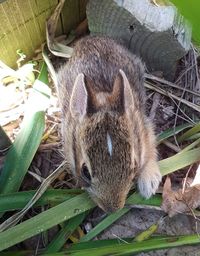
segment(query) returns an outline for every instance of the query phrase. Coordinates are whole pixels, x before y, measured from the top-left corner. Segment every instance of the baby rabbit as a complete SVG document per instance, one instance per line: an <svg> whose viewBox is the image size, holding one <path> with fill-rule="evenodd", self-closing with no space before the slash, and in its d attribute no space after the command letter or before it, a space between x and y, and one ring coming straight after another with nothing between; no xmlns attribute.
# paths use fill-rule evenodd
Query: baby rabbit
<svg viewBox="0 0 200 256"><path fill-rule="evenodd" d="M72 172L78 179L95 202L106 212L112 212L124 206L127 195L132 185L136 180L141 194L146 198L148 198L155 193L161 180L161 176L157 161L155 142L155 138L151 123L147 118L145 114L145 91L143 83L143 67L139 59L114 41L106 37L95 37L89 36L79 40L74 49L74 53L71 59L58 71L58 91L63 117L62 129L64 144L64 152L68 163Z"/></svg>

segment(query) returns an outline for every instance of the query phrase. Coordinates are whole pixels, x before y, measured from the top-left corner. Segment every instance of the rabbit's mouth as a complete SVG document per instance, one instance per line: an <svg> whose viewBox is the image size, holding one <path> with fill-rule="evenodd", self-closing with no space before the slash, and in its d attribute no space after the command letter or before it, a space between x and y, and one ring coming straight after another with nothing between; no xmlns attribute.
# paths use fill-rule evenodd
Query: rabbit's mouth
<svg viewBox="0 0 200 256"><path fill-rule="evenodd" d="M93 201L105 212L107 213L111 213L116 211L124 207L125 203L125 199L123 200L117 200L115 201L110 198L111 199L102 199L98 197L93 193L91 193L90 189L86 188L85 188L88 192Z"/></svg>
<svg viewBox="0 0 200 256"><path fill-rule="evenodd" d="M125 202L119 204L119 203L116 204L112 202L113 203L108 202L104 202L100 201L102 202L98 202L98 206L107 213L112 213L124 207Z"/></svg>

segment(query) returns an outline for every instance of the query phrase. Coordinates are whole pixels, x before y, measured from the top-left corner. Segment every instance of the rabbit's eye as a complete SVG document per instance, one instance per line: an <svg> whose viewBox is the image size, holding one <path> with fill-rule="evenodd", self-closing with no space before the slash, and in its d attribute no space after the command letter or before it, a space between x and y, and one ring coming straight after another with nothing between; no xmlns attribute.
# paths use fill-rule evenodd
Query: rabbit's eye
<svg viewBox="0 0 200 256"><path fill-rule="evenodd" d="M91 179L91 176L89 171L86 165L84 164L83 164L81 169L81 173L83 178L85 182L90 183Z"/></svg>

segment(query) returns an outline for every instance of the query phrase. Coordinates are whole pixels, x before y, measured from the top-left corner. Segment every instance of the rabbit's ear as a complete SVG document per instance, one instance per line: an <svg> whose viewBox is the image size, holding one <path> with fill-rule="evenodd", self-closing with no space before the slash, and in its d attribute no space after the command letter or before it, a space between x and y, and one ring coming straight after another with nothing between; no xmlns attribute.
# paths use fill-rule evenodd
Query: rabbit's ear
<svg viewBox="0 0 200 256"><path fill-rule="evenodd" d="M88 78L82 73L80 73L76 78L73 89L72 94L70 101L70 109L72 116L80 118L84 117L86 115L91 115L91 114L95 113L101 109L100 106L98 97L93 85L92 81Z"/></svg>
<svg viewBox="0 0 200 256"><path fill-rule="evenodd" d="M127 109L134 104L134 100L130 84L124 72L120 69L118 74L114 82L113 89L109 100L111 105L117 110L120 112L125 112L126 110Z"/></svg>
<svg viewBox="0 0 200 256"><path fill-rule="evenodd" d="M80 73L76 78L73 89L70 101L70 109L72 116L84 117L86 115L87 109L88 95L87 90L85 84L84 74L82 73Z"/></svg>
<svg viewBox="0 0 200 256"><path fill-rule="evenodd" d="M83 73L79 74L76 78L73 89L72 94L70 101L70 109L72 116L78 116L79 118L83 117L87 114L89 115L101 110L103 108L109 109L113 111L116 111L120 113L124 113L128 108L134 104L134 100L130 84L125 74L121 69L119 72L115 80L113 85L113 89L111 93L96 93L93 85L91 81L85 77Z"/></svg>

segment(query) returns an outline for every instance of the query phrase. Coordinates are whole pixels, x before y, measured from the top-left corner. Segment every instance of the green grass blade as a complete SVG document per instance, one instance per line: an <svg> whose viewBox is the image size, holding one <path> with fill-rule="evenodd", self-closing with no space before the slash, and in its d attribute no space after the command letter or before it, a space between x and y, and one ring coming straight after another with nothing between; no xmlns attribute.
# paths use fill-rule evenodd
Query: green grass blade
<svg viewBox="0 0 200 256"><path fill-rule="evenodd" d="M190 141L195 140L200 138L200 132L198 133L197 133L185 139L184 141Z"/></svg>
<svg viewBox="0 0 200 256"><path fill-rule="evenodd" d="M162 199L160 195L155 195L148 199L146 199L139 194L137 193L135 193L129 197L127 201L127 205L139 205L160 206L162 201Z"/></svg>
<svg viewBox="0 0 200 256"><path fill-rule="evenodd" d="M23 217L27 212L38 200L44 193L48 188L52 181L54 181L56 177L65 170L66 166L66 162L64 160L47 178L43 180L33 197L22 210L14 214L5 221L4 222L0 224L0 232L1 232L17 224Z"/></svg>
<svg viewBox="0 0 200 256"><path fill-rule="evenodd" d="M200 20L199 18L200 4L199 0L194 0L190 1L186 0L171 0L171 2L175 4L178 8L182 15L187 19L188 19L191 24L192 24L193 38L198 44L199 46L200 44Z"/></svg>
<svg viewBox="0 0 200 256"><path fill-rule="evenodd" d="M131 239L122 239L127 242L127 244L122 242L117 239L104 240L100 240L87 242L82 243L72 244L71 248L58 253L51 253L43 254L41 250L40 252L42 255L51 256L63 256L67 255L78 256L96 256L117 255L115 256L124 255L132 255L136 253L146 252L148 251L166 249L180 246L189 245L198 245L200 242L198 235L186 235L184 236L176 236L154 237L145 241L139 242L131 242ZM9 256L13 255L22 256L32 255L35 253L32 251L15 251L11 252L4 252L0 254L3 256Z"/></svg>
<svg viewBox="0 0 200 256"><path fill-rule="evenodd" d="M0 233L0 251L10 247L15 244L25 240L46 230L54 226L82 213L87 211L95 206L94 202L90 199L86 193L77 196L54 207L44 212L13 227L5 231Z"/></svg>
<svg viewBox="0 0 200 256"><path fill-rule="evenodd" d="M94 204L88 197L86 194L82 194L59 205L42 213L37 216L3 232L0 235L0 239L1 243L0 246L0 250L7 248L30 237L35 235L54 226L55 225L73 217L92 208ZM170 158L160 161L160 165L162 173L165 174L183 167L188 165L200 158L200 152L199 148L180 154L178 154ZM128 202L131 204L142 204L142 202L146 204L150 203L152 199L146 200L142 198L136 194L133 199ZM157 203L160 203L159 198Z"/></svg>
<svg viewBox="0 0 200 256"><path fill-rule="evenodd" d="M41 140L45 125L45 115L44 110L47 105L47 97L42 95L41 93L35 94L30 95L26 107L26 111L22 125L22 127L13 144L7 154L5 158L5 163L2 170L0 178L0 193L9 193L17 191L21 185L23 179L31 163L39 145ZM46 86L47 81L47 68L45 64L43 64L41 70L39 77L35 82L33 87L42 88L42 84ZM40 104L36 104L37 98ZM43 100L45 103L44 105Z"/></svg>
<svg viewBox="0 0 200 256"><path fill-rule="evenodd" d="M181 151L180 153L182 153L190 150L194 148L200 144L200 138L197 139L197 140L187 146L182 150Z"/></svg>
<svg viewBox="0 0 200 256"><path fill-rule="evenodd" d="M114 223L116 221L130 210L131 209L125 208L118 210L117 212L113 213L108 216L102 221L98 224L87 234L80 239L80 242L84 242L89 241L98 235L108 227Z"/></svg>
<svg viewBox="0 0 200 256"><path fill-rule="evenodd" d="M9 211L21 209L31 200L34 195L36 191L32 190L33 191L26 191L0 195L0 212L4 212ZM47 204L51 205L55 205L63 202L79 194L83 193L83 190L77 189L48 189L35 204L34 207L47 205Z"/></svg>
<svg viewBox="0 0 200 256"><path fill-rule="evenodd" d="M41 71L39 75L37 80L42 81L42 83L46 84L47 86L49 82L48 79L48 73L47 66L45 62L43 62L41 67Z"/></svg>
<svg viewBox="0 0 200 256"><path fill-rule="evenodd" d="M50 243L45 251L45 253L49 253L58 252L64 245L70 236L82 222L85 218L88 213L89 212L86 212L84 213L74 217L67 222L65 222L62 228L54 238L51 243Z"/></svg>
<svg viewBox="0 0 200 256"><path fill-rule="evenodd" d="M160 161L159 162L160 170L163 176L173 172L180 169L188 166L200 160L200 148L197 148L192 150L184 152L180 152L177 154L173 156Z"/></svg>
<svg viewBox="0 0 200 256"><path fill-rule="evenodd" d="M10 252L8 251L0 253L0 256L30 256L34 255L34 252L30 250L25 251L21 251L17 250L19 251L12 251Z"/></svg>
<svg viewBox="0 0 200 256"><path fill-rule="evenodd" d="M9 193L14 192L18 190L36 152L41 140L45 125L45 115L43 111L35 113L29 118L25 118L22 129L21 130L7 154L5 158L5 164L4 164L0 178L0 193Z"/></svg>
<svg viewBox="0 0 200 256"><path fill-rule="evenodd" d="M58 224L63 222L91 209L96 205L94 203L85 192L82 194L77 196L54 207L42 213L11 228L1 233L0 234L0 251L9 247L24 240L40 233ZM153 202L157 204L160 202L157 196L148 200L143 199L140 195L134 194L128 200L128 204L143 204L145 201L145 204L149 204Z"/></svg>
<svg viewBox="0 0 200 256"><path fill-rule="evenodd" d="M0 239L1 243L0 246L0 250L7 248L30 237L35 235L54 226L62 222L90 209L94 206L94 203L89 199L87 195L82 194L59 205L42 213L37 216L3 232L0 235ZM184 167L200 159L200 150L198 147L197 149L191 150L187 152L181 153L167 159L160 161L161 171L163 175ZM127 200L131 204L150 204L152 199L146 200L142 198L135 193L131 200ZM158 199L156 203L160 205L160 198L156 198Z"/></svg>
<svg viewBox="0 0 200 256"><path fill-rule="evenodd" d="M83 248L78 250L76 250L76 245L72 246L72 248L61 252L60 253L44 254L42 255L55 256L60 256L64 255L73 256L86 256L90 255L95 256L99 256L114 255L118 256L125 255L132 255L136 253L146 252L148 251L165 249L166 248L171 248L179 246L188 245L192 245L199 244L200 240L198 235L188 235L184 236L179 236L159 237L155 237L145 241L120 244L118 240L115 240L116 244L109 240L106 242L111 245L103 245L102 241L95 241L92 243L94 247L90 248L91 242L88 242L88 248L84 249ZM98 244L98 247L95 247L95 243ZM102 242L100 243L97 242Z"/></svg>
<svg viewBox="0 0 200 256"><path fill-rule="evenodd" d="M104 246L119 244L119 240L115 239L112 239L108 240L101 240L86 242L82 243L78 243L72 244L72 246L70 248L71 251L86 249L91 248L98 248ZM19 250L17 251L8 251L2 252L1 251L0 256L11 256L15 255L20 256L26 256L30 255L30 256L34 255L35 252L31 250L19 251ZM43 255L42 250L38 250L38 255ZM124 239L125 241L130 242L131 242L131 239ZM44 253L47 255L52 255L52 253Z"/></svg>
<svg viewBox="0 0 200 256"><path fill-rule="evenodd" d="M181 142L189 138L199 132L200 132L200 123L196 124L193 128L190 129L179 137L178 140L178 142Z"/></svg>
<svg viewBox="0 0 200 256"><path fill-rule="evenodd" d="M192 126L191 124L185 124L178 126L174 128L170 128L166 130L160 134L158 135L157 139L157 143L159 144L163 141L173 136L178 134L182 131Z"/></svg>
<svg viewBox="0 0 200 256"><path fill-rule="evenodd" d="M122 244L124 243L118 239L110 239L106 240L95 240L89 241L72 244L72 246L68 249L71 251L78 251L82 250L95 248L97 249L105 246L109 246L119 244L119 243ZM131 243L133 239L131 238L124 238L123 240L128 243Z"/></svg>

